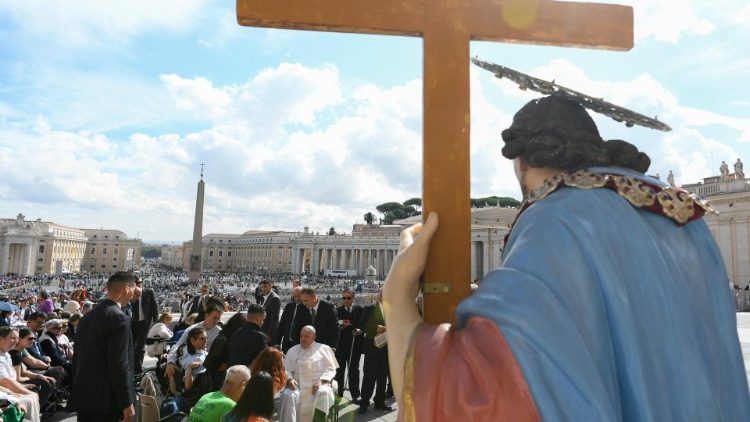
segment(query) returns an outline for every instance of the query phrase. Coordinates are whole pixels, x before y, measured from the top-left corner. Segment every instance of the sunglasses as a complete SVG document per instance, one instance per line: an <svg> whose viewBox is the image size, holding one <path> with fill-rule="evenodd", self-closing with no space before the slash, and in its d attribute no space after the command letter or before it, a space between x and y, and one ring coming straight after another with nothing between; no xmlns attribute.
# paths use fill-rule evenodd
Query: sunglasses
<svg viewBox="0 0 750 422"><path fill-rule="evenodd" d="M352 297L344 297L341 299L346 300L351 300L354 298Z"/></svg>

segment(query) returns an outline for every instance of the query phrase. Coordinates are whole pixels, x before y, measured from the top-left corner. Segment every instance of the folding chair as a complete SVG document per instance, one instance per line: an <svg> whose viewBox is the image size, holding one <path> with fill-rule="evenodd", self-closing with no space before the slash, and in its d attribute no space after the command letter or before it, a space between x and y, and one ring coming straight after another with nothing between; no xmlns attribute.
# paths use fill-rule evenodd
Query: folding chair
<svg viewBox="0 0 750 422"><path fill-rule="evenodd" d="M159 411L159 407L155 398L155 397L147 395L142 394L139 396L140 400L140 422L158 422L160 418Z"/></svg>

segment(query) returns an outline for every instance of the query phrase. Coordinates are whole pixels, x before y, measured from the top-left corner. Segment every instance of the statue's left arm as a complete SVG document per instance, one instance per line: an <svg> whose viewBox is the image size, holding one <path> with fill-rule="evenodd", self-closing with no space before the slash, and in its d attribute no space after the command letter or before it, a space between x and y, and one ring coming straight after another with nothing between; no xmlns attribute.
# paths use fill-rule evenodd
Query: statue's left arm
<svg viewBox="0 0 750 422"><path fill-rule="evenodd" d="M392 384L400 409L399 419L408 421L423 420L437 421L450 420L494 420L539 421L539 416L525 380L511 350L494 321L480 317L469 318L460 330L448 324L434 325L423 324L414 303L418 288L418 280L424 269L429 242L437 227L437 215L431 214L424 226L417 225L403 231L398 255L387 278L383 293L386 323L388 327L388 350ZM414 380L418 380L419 387L415 388Z"/></svg>

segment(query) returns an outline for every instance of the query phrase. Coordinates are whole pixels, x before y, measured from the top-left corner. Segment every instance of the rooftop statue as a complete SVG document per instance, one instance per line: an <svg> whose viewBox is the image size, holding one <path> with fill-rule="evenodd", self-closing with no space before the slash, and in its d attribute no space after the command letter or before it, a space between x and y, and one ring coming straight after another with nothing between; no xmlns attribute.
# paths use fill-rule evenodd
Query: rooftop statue
<svg viewBox="0 0 750 422"><path fill-rule="evenodd" d="M722 163L720 166L720 179L723 181L729 180L729 168L725 161L722 161Z"/></svg>
<svg viewBox="0 0 750 422"><path fill-rule="evenodd" d="M735 178L741 180L745 179L745 177L743 169L743 164L739 157L737 160L734 165Z"/></svg>

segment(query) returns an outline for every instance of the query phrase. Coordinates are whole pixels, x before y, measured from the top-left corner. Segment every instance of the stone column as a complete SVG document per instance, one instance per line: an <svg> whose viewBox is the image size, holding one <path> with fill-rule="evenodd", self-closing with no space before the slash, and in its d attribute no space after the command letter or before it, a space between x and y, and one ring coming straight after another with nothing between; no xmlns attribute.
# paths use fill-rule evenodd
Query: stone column
<svg viewBox="0 0 750 422"><path fill-rule="evenodd" d="M489 237L487 240L483 241L483 270L482 274L480 278L483 279L486 274L490 271L490 251L489 244L490 242Z"/></svg>
<svg viewBox="0 0 750 422"><path fill-rule="evenodd" d="M311 249L311 264L310 273L315 276L317 276L319 271L320 259L321 250L314 246Z"/></svg>
<svg viewBox="0 0 750 422"><path fill-rule="evenodd" d="M391 252L393 252L389 249L385 249L384 252L385 258L384 271L384 275L387 276L390 270L391 262Z"/></svg>
<svg viewBox="0 0 750 422"><path fill-rule="evenodd" d="M367 259L366 253L365 249L360 249L359 252L360 257L359 258L360 271L359 272L360 275L364 275L366 273L367 263L366 259Z"/></svg>
<svg viewBox="0 0 750 422"><path fill-rule="evenodd" d="M0 275L3 275L7 273L8 264L9 256L9 251L10 245L4 242L0 242Z"/></svg>
<svg viewBox="0 0 750 422"><path fill-rule="evenodd" d="M29 275L28 269L29 265L30 255L30 249L31 245L27 243L24 243L21 249L20 265L20 269L19 274L23 276Z"/></svg>
<svg viewBox="0 0 750 422"><path fill-rule="evenodd" d="M471 245L471 256L470 260L471 264L471 274L470 281L473 282L477 279L477 259L476 242L472 240Z"/></svg>

